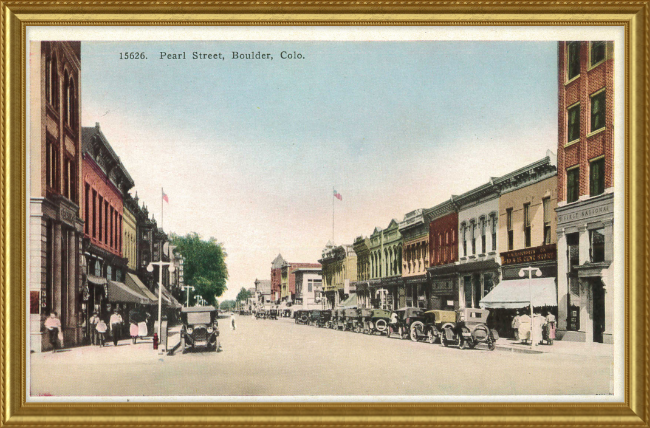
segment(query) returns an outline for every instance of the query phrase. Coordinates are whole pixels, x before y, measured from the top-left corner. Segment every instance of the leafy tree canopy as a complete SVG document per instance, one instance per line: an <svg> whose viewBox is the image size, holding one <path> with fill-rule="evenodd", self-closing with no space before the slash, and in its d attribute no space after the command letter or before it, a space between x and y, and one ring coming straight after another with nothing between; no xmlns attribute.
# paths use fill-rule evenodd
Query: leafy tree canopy
<svg viewBox="0 0 650 428"><path fill-rule="evenodd" d="M235 309L236 303L234 300L224 300L220 305L220 309L223 311L231 311Z"/></svg>
<svg viewBox="0 0 650 428"><path fill-rule="evenodd" d="M195 287L190 293L190 305L195 301L195 296L201 296L211 305L217 305L217 298L227 290L226 283L228 276L226 261L227 254L222 243L217 242L214 237L203 241L197 233L193 232L183 236L172 234L169 239L184 259L184 284Z"/></svg>
<svg viewBox="0 0 650 428"><path fill-rule="evenodd" d="M247 290L243 287L242 287L236 298L236 301L239 302L244 301L249 298L252 297L252 294Z"/></svg>

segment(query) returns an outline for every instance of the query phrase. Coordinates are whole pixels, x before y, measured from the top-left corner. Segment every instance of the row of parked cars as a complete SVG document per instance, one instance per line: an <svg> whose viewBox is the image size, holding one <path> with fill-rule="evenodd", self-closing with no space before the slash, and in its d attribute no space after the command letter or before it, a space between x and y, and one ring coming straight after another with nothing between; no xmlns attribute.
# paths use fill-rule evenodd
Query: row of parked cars
<svg viewBox="0 0 650 428"><path fill-rule="evenodd" d="M428 310L412 307L406 307L393 311L378 309L356 308L342 308L331 310L296 310L293 315L296 323L359 333L385 335L389 338L397 336L402 339L409 339L413 341L425 341L432 344L439 343L444 346L457 346L461 348L473 348L480 343L485 343L490 350L495 350L495 343L499 336L496 330L490 329L487 325L489 310L473 308L462 309L457 311L441 310Z"/></svg>

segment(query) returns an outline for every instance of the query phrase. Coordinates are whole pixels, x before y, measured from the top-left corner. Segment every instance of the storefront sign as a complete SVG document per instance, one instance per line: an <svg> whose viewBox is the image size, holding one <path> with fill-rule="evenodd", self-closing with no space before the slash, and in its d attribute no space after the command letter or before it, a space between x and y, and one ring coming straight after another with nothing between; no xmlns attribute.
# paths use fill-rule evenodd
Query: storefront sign
<svg viewBox="0 0 650 428"><path fill-rule="evenodd" d="M563 224L571 222L578 222L600 216L609 216L613 215L613 195L591 202L581 203L579 207L566 207L559 208L557 216L558 220L558 224Z"/></svg>
<svg viewBox="0 0 650 428"><path fill-rule="evenodd" d="M516 264L552 260L556 260L557 256L556 244L549 245L501 253L501 257L502 265Z"/></svg>
<svg viewBox="0 0 650 428"><path fill-rule="evenodd" d="M431 289L433 295L448 295L453 294L454 290L454 280L447 281L434 282L432 285L432 291Z"/></svg>
<svg viewBox="0 0 650 428"><path fill-rule="evenodd" d="M410 278L404 278L404 282L408 285L413 285L424 284L428 281L426 275L420 275L422 276L418 276Z"/></svg>
<svg viewBox="0 0 650 428"><path fill-rule="evenodd" d="M390 278L382 278L381 281L381 285L385 287L390 286L402 285L403 283L402 278L400 277L394 277Z"/></svg>

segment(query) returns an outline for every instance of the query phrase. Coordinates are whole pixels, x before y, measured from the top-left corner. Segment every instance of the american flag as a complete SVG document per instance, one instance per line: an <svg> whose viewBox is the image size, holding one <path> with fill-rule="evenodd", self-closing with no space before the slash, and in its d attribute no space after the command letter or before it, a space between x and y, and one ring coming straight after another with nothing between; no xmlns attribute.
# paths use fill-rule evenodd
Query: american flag
<svg viewBox="0 0 650 428"><path fill-rule="evenodd" d="M340 200L342 200L342 195L335 190L334 191L334 197L335 197Z"/></svg>

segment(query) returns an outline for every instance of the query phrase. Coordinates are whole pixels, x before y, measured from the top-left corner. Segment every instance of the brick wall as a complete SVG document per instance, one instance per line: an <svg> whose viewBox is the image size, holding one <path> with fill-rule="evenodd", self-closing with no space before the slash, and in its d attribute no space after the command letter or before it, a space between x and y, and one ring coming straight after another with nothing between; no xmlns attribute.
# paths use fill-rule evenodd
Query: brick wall
<svg viewBox="0 0 650 428"><path fill-rule="evenodd" d="M429 227L429 247L430 255L429 260L430 266L442 265L458 261L458 213L455 212L432 221ZM440 234L442 237L442 246L440 243Z"/></svg>

